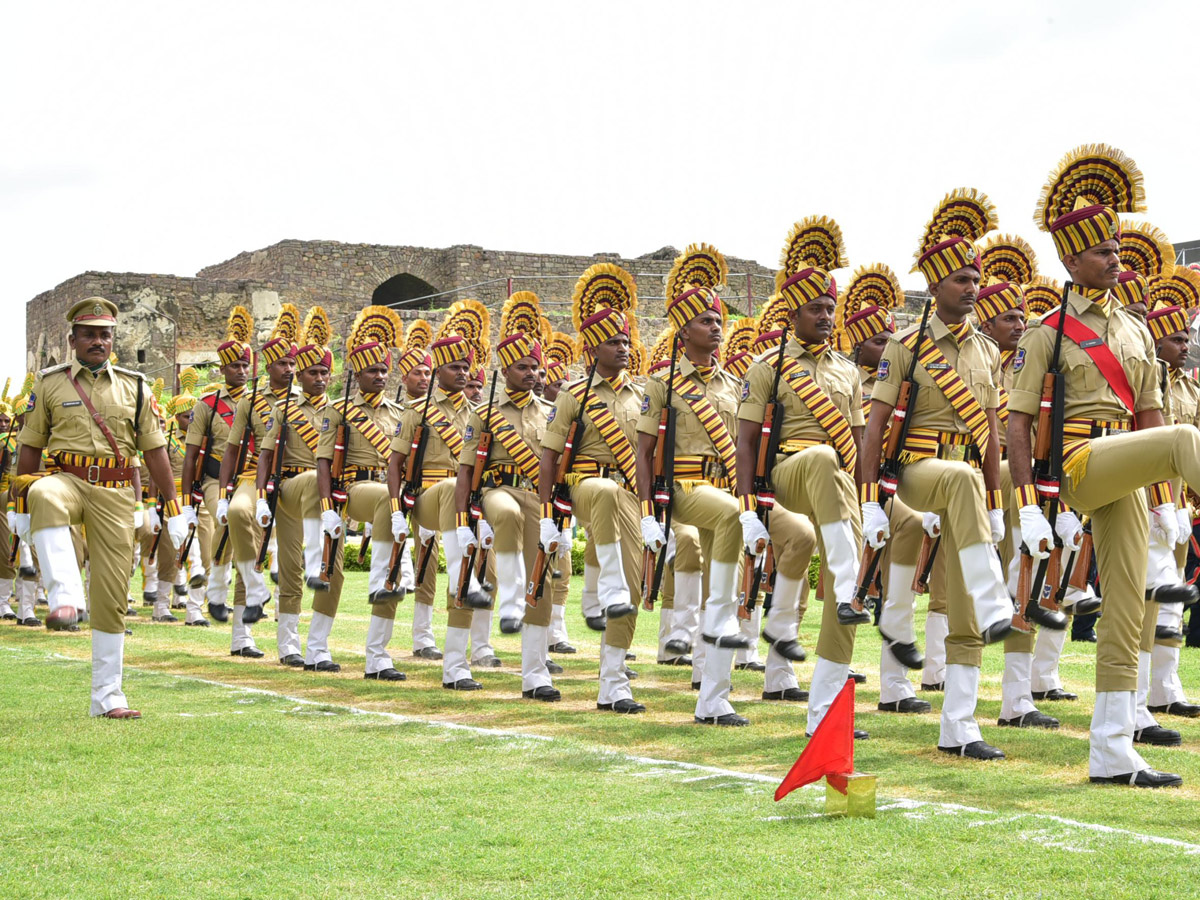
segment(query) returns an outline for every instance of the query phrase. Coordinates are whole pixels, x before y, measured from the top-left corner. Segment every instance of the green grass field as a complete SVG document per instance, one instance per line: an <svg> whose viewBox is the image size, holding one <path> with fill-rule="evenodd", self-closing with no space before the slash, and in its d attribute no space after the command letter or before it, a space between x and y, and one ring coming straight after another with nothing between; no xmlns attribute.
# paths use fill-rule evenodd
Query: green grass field
<svg viewBox="0 0 1200 900"><path fill-rule="evenodd" d="M645 716L621 717L595 711L596 642L579 617L576 580L567 618L577 655L563 658L562 703L520 701L519 637L493 637L505 668L474 673L486 689L467 695L440 689L440 664L410 660L410 606L402 605L392 648L408 682L384 684L362 680L362 644L366 628L365 575L353 573L331 638L339 675L297 672L277 665L271 621L254 626L263 661L228 657L228 626L200 630L133 619L126 647L126 693L146 717L138 722L111 722L87 717L89 638L0 626L0 743L6 762L0 804L8 813L0 865L0 897L522 897L799 895L962 897L1048 896L1135 897L1191 896L1200 871L1200 719L1163 722L1183 731L1184 748L1143 750L1151 765L1184 774L1184 789L1152 792L1086 784L1093 646L1067 643L1063 675L1081 701L1045 706L1064 723L1057 733L998 729L1001 650L987 652L978 713L987 739L1007 750L1009 760L985 764L946 757L936 751L938 694L933 714L904 717L875 713L879 643L873 629L861 629L855 667L870 677L857 693L858 724L872 734L855 748L857 769L879 776L880 810L874 821L823 817L824 787L804 789L775 804L772 790L803 748L804 706L761 702L762 674L734 672L734 701L752 727L723 730L694 726L689 670L653 665L657 616L644 613L638 629L635 696L649 707ZM1200 653L1184 649L1183 683L1200 691ZM812 647L818 617L810 612L802 637Z"/></svg>

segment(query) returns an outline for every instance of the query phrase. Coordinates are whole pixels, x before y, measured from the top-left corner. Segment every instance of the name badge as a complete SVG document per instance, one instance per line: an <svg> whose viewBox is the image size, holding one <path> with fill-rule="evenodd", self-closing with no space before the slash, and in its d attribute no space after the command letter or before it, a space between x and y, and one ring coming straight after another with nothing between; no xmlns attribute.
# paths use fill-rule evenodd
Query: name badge
<svg viewBox="0 0 1200 900"><path fill-rule="evenodd" d="M1086 340L1079 343L1080 348L1086 350L1096 346L1100 346L1104 344L1104 340L1098 337L1092 339Z"/></svg>
<svg viewBox="0 0 1200 900"><path fill-rule="evenodd" d="M75 400L73 401L65 402L61 405L64 407L75 407L83 405L81 400Z"/></svg>
<svg viewBox="0 0 1200 900"><path fill-rule="evenodd" d="M937 371L944 370L952 368L949 363L930 363L927 367L928 370L933 371Z"/></svg>

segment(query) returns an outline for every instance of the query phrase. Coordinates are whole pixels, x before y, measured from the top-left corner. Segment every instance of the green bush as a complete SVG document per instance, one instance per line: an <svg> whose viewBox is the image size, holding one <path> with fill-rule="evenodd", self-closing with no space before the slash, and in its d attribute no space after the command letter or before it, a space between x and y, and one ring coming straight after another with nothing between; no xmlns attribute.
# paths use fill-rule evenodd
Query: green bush
<svg viewBox="0 0 1200 900"><path fill-rule="evenodd" d="M359 549L359 542L343 541L343 559L344 571L369 571L374 545L374 541L368 548L362 564L358 563ZM438 572L445 572L445 557L439 546Z"/></svg>

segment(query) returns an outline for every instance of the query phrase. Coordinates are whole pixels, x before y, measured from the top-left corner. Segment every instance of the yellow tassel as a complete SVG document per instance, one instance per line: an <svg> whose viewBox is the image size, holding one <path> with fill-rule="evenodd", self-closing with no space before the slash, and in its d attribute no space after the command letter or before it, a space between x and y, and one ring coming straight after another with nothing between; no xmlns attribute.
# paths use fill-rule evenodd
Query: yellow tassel
<svg viewBox="0 0 1200 900"><path fill-rule="evenodd" d="M570 472L565 475L565 480L568 486L572 487L578 484L586 478L591 476L582 473Z"/></svg>
<svg viewBox="0 0 1200 900"><path fill-rule="evenodd" d="M1084 445L1076 450L1068 451L1070 457L1069 461L1064 462L1063 474L1073 487L1077 487L1086 476L1087 463L1091 450L1091 442L1080 442Z"/></svg>
<svg viewBox="0 0 1200 900"><path fill-rule="evenodd" d="M905 465L925 459L931 458L932 454L922 453L915 451L906 450L900 452L899 461L901 465Z"/></svg>

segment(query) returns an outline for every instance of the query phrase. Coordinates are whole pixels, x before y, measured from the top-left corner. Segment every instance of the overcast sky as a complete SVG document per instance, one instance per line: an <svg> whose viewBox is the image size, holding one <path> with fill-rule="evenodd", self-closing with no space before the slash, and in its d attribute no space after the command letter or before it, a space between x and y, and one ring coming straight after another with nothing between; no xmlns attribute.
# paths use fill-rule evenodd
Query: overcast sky
<svg viewBox="0 0 1200 900"><path fill-rule="evenodd" d="M708 240L726 253L775 265L790 223L808 214L832 215L843 227L851 265L885 261L912 287L911 257L927 216L945 192L963 185L985 190L998 206L1001 228L1032 240L1046 274L1059 275L1050 240L1031 225L1038 190L1060 155L1079 143L1103 141L1129 152L1145 173L1150 219L1175 240L1200 239L1196 179L1200 4L1189 2L831 3L354 3L139 3L19 4L6 9L0 40L4 127L0 150L0 239L4 248L4 309L11 327L0 329L0 357L22 376L25 302L85 269L191 275L204 266L288 238L431 246L471 243L492 249L637 255L668 245Z"/></svg>

